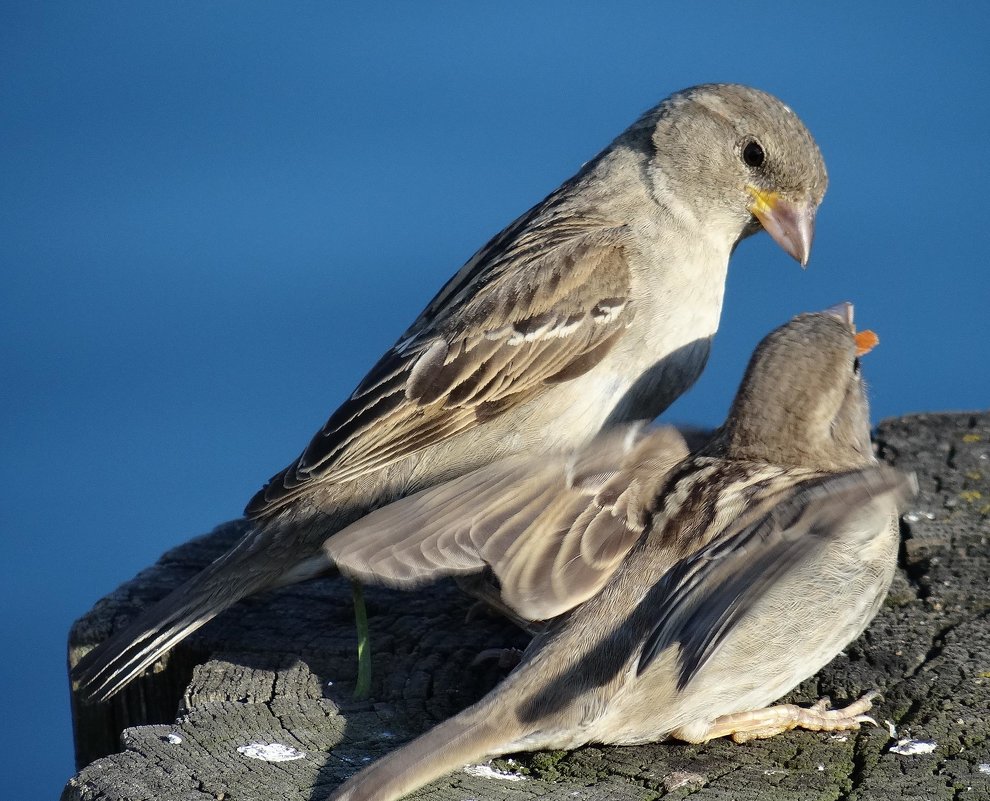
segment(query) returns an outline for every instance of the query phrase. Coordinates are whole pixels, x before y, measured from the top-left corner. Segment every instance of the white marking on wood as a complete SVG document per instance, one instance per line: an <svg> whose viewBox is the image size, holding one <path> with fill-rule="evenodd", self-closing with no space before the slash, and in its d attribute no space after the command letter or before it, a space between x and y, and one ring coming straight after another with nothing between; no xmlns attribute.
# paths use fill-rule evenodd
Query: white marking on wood
<svg viewBox="0 0 990 801"><path fill-rule="evenodd" d="M269 744L257 742L253 742L236 749L239 753L249 758L262 760L268 762L279 762L290 761L304 758L306 753L297 749L280 743L273 743Z"/></svg>

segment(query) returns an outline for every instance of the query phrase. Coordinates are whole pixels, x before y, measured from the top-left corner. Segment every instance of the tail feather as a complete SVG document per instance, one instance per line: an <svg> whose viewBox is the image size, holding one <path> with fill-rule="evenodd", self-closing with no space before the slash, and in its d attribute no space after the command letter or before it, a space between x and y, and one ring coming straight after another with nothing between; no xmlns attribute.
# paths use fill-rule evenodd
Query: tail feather
<svg viewBox="0 0 990 801"><path fill-rule="evenodd" d="M213 618L240 600L276 583L278 573L234 569L245 549L238 547L221 557L208 567L139 615L136 620L85 655L72 669L72 678L82 696L92 702L106 701L174 646Z"/></svg>
<svg viewBox="0 0 990 801"><path fill-rule="evenodd" d="M345 782L332 794L328 801L392 801L412 792L439 777L470 763L511 751L511 743L519 738L517 722L508 723L489 702L483 700L458 715L445 721L406 745L380 759Z"/></svg>

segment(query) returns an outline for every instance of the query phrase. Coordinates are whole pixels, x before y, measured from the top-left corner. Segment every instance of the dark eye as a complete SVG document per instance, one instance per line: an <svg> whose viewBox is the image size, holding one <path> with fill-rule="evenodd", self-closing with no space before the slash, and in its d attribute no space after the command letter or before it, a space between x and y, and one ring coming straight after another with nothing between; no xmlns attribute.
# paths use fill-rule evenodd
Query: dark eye
<svg viewBox="0 0 990 801"><path fill-rule="evenodd" d="M765 155L763 148L756 140L749 140L744 146L742 152L742 158L747 165L754 168L758 168L764 163Z"/></svg>
<svg viewBox="0 0 990 801"><path fill-rule="evenodd" d="M853 370L855 375L859 375L860 371L860 361L859 357L855 357L853 364Z"/></svg>

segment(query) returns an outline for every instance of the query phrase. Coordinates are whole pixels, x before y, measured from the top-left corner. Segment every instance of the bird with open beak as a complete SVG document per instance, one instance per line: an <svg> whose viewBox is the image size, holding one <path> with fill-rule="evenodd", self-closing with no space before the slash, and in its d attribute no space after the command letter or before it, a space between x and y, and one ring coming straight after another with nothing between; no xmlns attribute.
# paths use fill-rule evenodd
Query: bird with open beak
<svg viewBox="0 0 990 801"><path fill-rule="evenodd" d="M491 571L500 584L504 604L522 620L554 619L532 640L516 670L479 702L347 780L330 801L391 801L468 762L517 751L574 748L588 743L637 744L671 737L695 743L729 735L739 742L798 728L828 731L855 729L866 721L874 694L869 692L846 707L768 705L822 667L862 632L880 607L894 573L899 540L898 510L915 491L913 479L879 464L872 452L867 400L859 360L877 341L871 331L855 332L851 306L800 316L765 337L752 358L727 420L705 447L690 456L675 430L618 427L581 449L549 458L511 458L381 508L327 542L328 555L344 574L407 589L443 576Z"/></svg>

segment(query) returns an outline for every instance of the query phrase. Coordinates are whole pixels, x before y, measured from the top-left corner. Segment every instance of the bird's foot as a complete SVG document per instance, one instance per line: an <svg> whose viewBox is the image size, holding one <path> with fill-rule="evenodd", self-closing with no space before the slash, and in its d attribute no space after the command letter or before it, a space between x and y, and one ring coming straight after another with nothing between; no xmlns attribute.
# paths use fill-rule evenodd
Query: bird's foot
<svg viewBox="0 0 990 801"><path fill-rule="evenodd" d="M514 669L520 662L524 651L518 648L509 647L507 648L492 648L482 651L475 656L471 663L471 666L476 666L484 662L491 660L497 661L498 667L505 669Z"/></svg>
<svg viewBox="0 0 990 801"><path fill-rule="evenodd" d="M865 713L872 708L872 701L880 695L878 691L870 691L854 702L841 709L830 709L830 700L826 697L807 708L791 704L785 704L717 717L705 735L706 740L729 736L737 743L766 738L797 728L815 731L835 731L858 730L863 722L877 726L876 721Z"/></svg>

